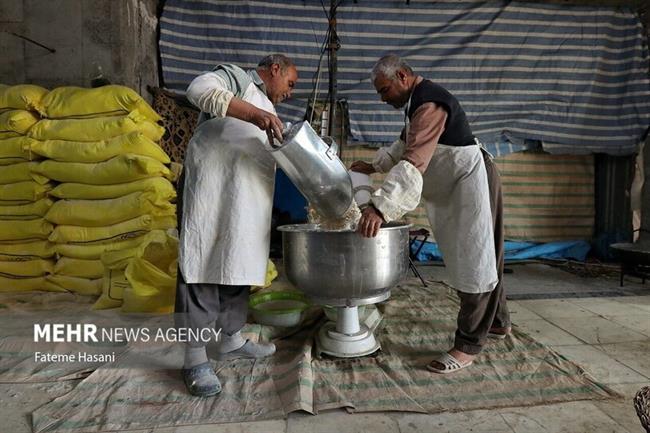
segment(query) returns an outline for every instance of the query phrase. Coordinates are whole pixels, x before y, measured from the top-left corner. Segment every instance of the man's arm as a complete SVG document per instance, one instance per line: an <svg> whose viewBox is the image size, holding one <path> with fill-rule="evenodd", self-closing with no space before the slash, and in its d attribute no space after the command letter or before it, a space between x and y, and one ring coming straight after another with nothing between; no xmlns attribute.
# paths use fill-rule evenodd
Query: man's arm
<svg viewBox="0 0 650 433"><path fill-rule="evenodd" d="M234 95L237 90L237 84L227 73L220 71L204 73L190 83L186 93L188 100L202 111L219 118L227 116L236 118L253 124L264 130L272 129L274 134L278 139L282 140L282 123L278 117L271 113L256 107Z"/></svg>
<svg viewBox="0 0 650 433"><path fill-rule="evenodd" d="M438 144L439 140L445 129L445 124L447 117L447 113L442 106L430 102L421 105L417 109L412 117L406 139L406 147L402 156L402 159L409 162L419 170L423 174L426 170Z"/></svg>
<svg viewBox="0 0 650 433"><path fill-rule="evenodd" d="M359 222L358 231L367 238L376 236L382 222L388 222L398 219L408 212L416 208L419 203L423 184L422 175L426 170L432 157L440 137L444 131L447 114L443 108L433 103L427 103L418 108L412 117L406 139L406 145L400 161L391 168L382 186L371 195L371 206L365 209Z"/></svg>

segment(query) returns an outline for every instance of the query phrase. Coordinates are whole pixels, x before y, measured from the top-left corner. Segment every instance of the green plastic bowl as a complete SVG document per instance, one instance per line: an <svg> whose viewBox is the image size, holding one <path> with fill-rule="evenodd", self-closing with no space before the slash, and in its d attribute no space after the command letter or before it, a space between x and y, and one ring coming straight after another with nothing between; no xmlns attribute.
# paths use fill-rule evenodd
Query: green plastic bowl
<svg viewBox="0 0 650 433"><path fill-rule="evenodd" d="M251 296L249 304L253 317L257 323L264 325L287 327L295 326L299 324L302 318L303 313L310 305L303 294L299 292L280 291L274 292L259 293Z"/></svg>

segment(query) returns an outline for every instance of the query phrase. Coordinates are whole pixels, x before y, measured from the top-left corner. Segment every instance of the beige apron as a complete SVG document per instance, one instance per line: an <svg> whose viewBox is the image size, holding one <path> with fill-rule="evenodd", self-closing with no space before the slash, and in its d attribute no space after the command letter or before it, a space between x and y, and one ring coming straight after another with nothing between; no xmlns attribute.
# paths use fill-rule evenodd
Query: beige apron
<svg viewBox="0 0 650 433"><path fill-rule="evenodd" d="M451 285L456 289L465 293L481 293L493 291L498 281L496 263L493 226L490 206L487 176L482 154L479 145L458 147L438 144L430 163L423 176L423 188L422 197L433 232L443 257Z"/></svg>
<svg viewBox="0 0 650 433"><path fill-rule="evenodd" d="M275 172L275 162L265 147L266 133L253 124L229 117L210 119L200 124L190 142L184 163L185 185L183 196L182 226L180 230L180 248L179 265L187 283L204 283L234 285L264 285L270 240L270 230ZM273 103L252 83L241 98L257 107L275 114Z"/></svg>

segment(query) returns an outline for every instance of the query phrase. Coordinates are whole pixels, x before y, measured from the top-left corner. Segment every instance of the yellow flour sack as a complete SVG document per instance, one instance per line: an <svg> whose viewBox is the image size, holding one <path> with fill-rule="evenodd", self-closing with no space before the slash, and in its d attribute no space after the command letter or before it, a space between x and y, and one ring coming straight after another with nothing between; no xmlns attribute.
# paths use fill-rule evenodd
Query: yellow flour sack
<svg viewBox="0 0 650 433"><path fill-rule="evenodd" d="M33 169L39 165L39 162L23 162L20 163L4 166L0 169L0 184L8 184L29 181L35 181L40 184L46 184L49 180L48 178L33 172Z"/></svg>
<svg viewBox="0 0 650 433"><path fill-rule="evenodd" d="M25 85L6 86L0 88L0 109L5 108L9 108L25 110L39 111L40 103L47 94L48 90L39 86L34 85L24 84Z"/></svg>
<svg viewBox="0 0 650 433"><path fill-rule="evenodd" d="M37 241L20 242L0 243L0 261L19 261L30 260L40 258L48 258L54 256L55 252L53 244L46 240L35 240Z"/></svg>
<svg viewBox="0 0 650 433"><path fill-rule="evenodd" d="M98 163L83 163L61 162L49 160L43 161L33 168L34 172L53 180L61 182L70 182L97 185L108 185L129 182L144 178L161 176L171 180L173 175L170 170L157 160L144 156L130 154L117 156L107 161Z"/></svg>
<svg viewBox="0 0 650 433"><path fill-rule="evenodd" d="M131 259L137 256L140 257L144 254L144 249L153 244L160 245L166 244L168 236L163 230L153 230L142 237L141 243L133 247L105 252L101 255L101 260L105 267L109 269L125 269Z"/></svg>
<svg viewBox="0 0 650 433"><path fill-rule="evenodd" d="M60 87L49 92L41 102L41 114L45 117L53 119L72 117L90 117L111 116L123 114L137 110L150 120L154 122L159 121L160 117L138 93L130 88L118 85L108 85L96 88Z"/></svg>
<svg viewBox="0 0 650 433"><path fill-rule="evenodd" d="M96 243L76 244L72 243L64 244L57 244L53 246L58 255L67 257L90 260L99 260L104 252L122 250L134 248L143 242L144 234L124 239L122 239L100 243Z"/></svg>
<svg viewBox="0 0 650 433"><path fill-rule="evenodd" d="M17 133L18 132L13 132L9 131L11 132L0 132L0 140L3 140L11 138L21 137L21 134Z"/></svg>
<svg viewBox="0 0 650 433"><path fill-rule="evenodd" d="M92 279L53 274L46 277L46 281L65 290L83 295L97 295L101 294L102 286L102 278Z"/></svg>
<svg viewBox="0 0 650 433"><path fill-rule="evenodd" d="M53 226L48 222L42 218L30 220L0 220L0 241L7 241L29 239L47 239L52 232Z"/></svg>
<svg viewBox="0 0 650 433"><path fill-rule="evenodd" d="M176 191L174 187L167 179L160 177L151 177L143 179L124 183L109 185L90 185L78 183L63 183L54 188L49 194L54 197L72 199L104 199L121 197L136 192L153 192L160 200L173 200L176 196Z"/></svg>
<svg viewBox="0 0 650 433"><path fill-rule="evenodd" d="M35 124L40 120L33 112L22 110L10 110L0 113L0 132L14 132L20 134L24 134Z"/></svg>
<svg viewBox="0 0 650 433"><path fill-rule="evenodd" d="M8 184L0 184L0 205L9 205L9 202L24 201L29 202L38 200L46 196L47 192L52 189L52 184L48 183L44 184L40 184L34 181L26 181Z"/></svg>
<svg viewBox="0 0 650 433"><path fill-rule="evenodd" d="M48 140L44 141L32 140L30 144L30 150L36 154L61 162L72 162L93 163L105 161L119 155L132 154L146 156L166 164L170 163L170 158L160 146L148 138L142 132L133 132L106 140L91 142L56 140Z"/></svg>
<svg viewBox="0 0 650 433"><path fill-rule="evenodd" d="M65 292L66 290L59 286L48 281L47 281L46 277L12 278L11 278L0 276L0 293L13 292L38 291L46 291Z"/></svg>
<svg viewBox="0 0 650 433"><path fill-rule="evenodd" d="M55 274L75 277L93 279L102 278L104 274L104 266L101 260L96 260L80 259L65 257L61 257L55 264L53 269Z"/></svg>
<svg viewBox="0 0 650 433"><path fill-rule="evenodd" d="M43 119L30 128L28 135L37 140L57 140L80 141L88 142L105 140L135 131L141 132L148 138L157 142L163 136L165 129L148 119L137 111L135 111L123 116L106 117L83 119L71 119L57 120Z"/></svg>
<svg viewBox="0 0 650 433"><path fill-rule="evenodd" d="M106 269L103 279L102 286L102 293L91 309L97 310L121 307L122 304L123 292L125 288L129 288L130 284L126 278L124 269Z"/></svg>
<svg viewBox="0 0 650 433"><path fill-rule="evenodd" d="M125 196L113 199L97 200L58 200L51 208L45 217L50 222L61 225L71 225L89 227L98 227L111 225L146 214L154 216L174 216L177 208L168 201L159 199L153 192L135 192Z"/></svg>
<svg viewBox="0 0 650 433"><path fill-rule="evenodd" d="M65 225L59 225L54 229L49 237L50 241L56 243L76 243L100 241L109 241L129 233L136 233L158 229L174 228L176 225L176 216L169 216L157 217L149 215L144 215L113 225L102 227L85 227Z"/></svg>
<svg viewBox="0 0 650 433"><path fill-rule="evenodd" d="M22 205L2 206L0 201L0 219L31 219L44 216L52 206L54 202L48 198L44 198L35 202Z"/></svg>
<svg viewBox="0 0 650 433"><path fill-rule="evenodd" d="M174 309L177 263L178 240L168 235L164 243L154 242L149 243L143 250L141 255L132 259L126 268L125 274L130 286L123 289L123 297L122 312L172 313Z"/></svg>
<svg viewBox="0 0 650 433"><path fill-rule="evenodd" d="M40 155L33 153L29 150L29 144L32 140L23 136L22 136L0 140L0 166L29 161L32 160L41 159Z"/></svg>
<svg viewBox="0 0 650 433"><path fill-rule="evenodd" d="M0 261L0 275L7 277L37 277L53 273L54 265L53 260L37 259L21 261Z"/></svg>

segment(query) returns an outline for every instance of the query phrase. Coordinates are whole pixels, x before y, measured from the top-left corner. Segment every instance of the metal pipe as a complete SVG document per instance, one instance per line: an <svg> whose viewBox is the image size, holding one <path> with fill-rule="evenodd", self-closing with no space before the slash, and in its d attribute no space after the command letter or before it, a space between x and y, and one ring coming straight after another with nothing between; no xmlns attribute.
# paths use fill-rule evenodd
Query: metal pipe
<svg viewBox="0 0 650 433"><path fill-rule="evenodd" d="M336 0L331 0L330 5L329 24L330 32L328 48L329 52L328 70L329 80L329 103L328 134L333 136L336 111L337 85L336 74L337 76L337 59L336 52L338 49L338 37L336 31L336 8L337 10Z"/></svg>

